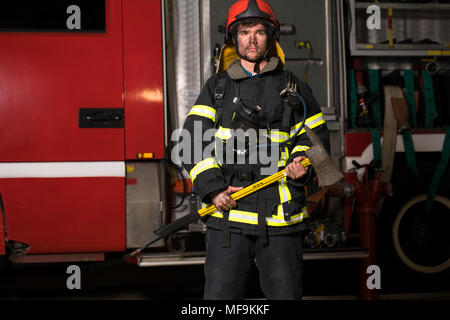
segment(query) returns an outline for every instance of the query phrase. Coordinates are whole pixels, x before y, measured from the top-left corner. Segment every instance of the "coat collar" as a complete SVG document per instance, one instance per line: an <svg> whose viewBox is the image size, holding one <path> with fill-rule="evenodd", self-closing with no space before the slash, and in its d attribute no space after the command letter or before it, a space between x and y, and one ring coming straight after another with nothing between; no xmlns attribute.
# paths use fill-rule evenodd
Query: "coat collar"
<svg viewBox="0 0 450 320"><path fill-rule="evenodd" d="M231 79L235 80L246 79L244 78L249 78L251 77L242 67L239 59L235 59L229 66L227 70L226 70ZM269 57L268 62L261 71L260 74L262 74L270 72L275 70L281 66L282 66L282 64L279 57Z"/></svg>

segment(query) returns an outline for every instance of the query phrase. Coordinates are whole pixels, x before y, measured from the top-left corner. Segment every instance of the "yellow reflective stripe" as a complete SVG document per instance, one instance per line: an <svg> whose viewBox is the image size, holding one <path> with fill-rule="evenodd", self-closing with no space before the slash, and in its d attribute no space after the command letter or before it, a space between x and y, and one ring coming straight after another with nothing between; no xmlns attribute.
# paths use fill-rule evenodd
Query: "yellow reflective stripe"
<svg viewBox="0 0 450 320"><path fill-rule="evenodd" d="M278 167L283 167L285 166L287 161L289 157L288 148L286 147L285 146L284 151L281 152L280 159L278 163Z"/></svg>
<svg viewBox="0 0 450 320"><path fill-rule="evenodd" d="M308 217L307 209L305 206L302 211L298 214L291 216L291 217L290 221L285 221L284 218L283 218L272 216L272 218L266 218L267 224L270 226L286 226L296 224L302 221L306 218Z"/></svg>
<svg viewBox="0 0 450 320"><path fill-rule="evenodd" d="M258 217L257 213L238 210L230 210L229 215L229 220L232 221L245 223L252 224L258 224ZM223 218L223 214L216 210L211 214L210 215L214 217L221 218ZM203 203L202 204L202 208L207 207L207 205Z"/></svg>
<svg viewBox="0 0 450 320"><path fill-rule="evenodd" d="M318 113L318 114L306 119L305 124L311 129L312 129L319 126L320 125L325 123L325 120L322 113ZM302 124L301 122L292 127L291 128L290 136L292 137L301 125ZM297 134L300 135L306 132L305 131L304 129L303 129Z"/></svg>
<svg viewBox="0 0 450 320"><path fill-rule="evenodd" d="M283 142L289 139L289 134L286 132L281 131L277 130L273 130L269 131L265 130L260 130L260 133L264 136L268 138L273 142L277 142L278 143ZM223 140L231 139L232 135L232 130L228 128L219 127L216 133L215 132L215 136Z"/></svg>
<svg viewBox="0 0 450 320"><path fill-rule="evenodd" d="M286 132L280 131L276 129L274 130L270 130L269 132L266 130L261 131L263 136L264 136L268 138L273 142L277 142L278 143L283 142L289 139L289 134Z"/></svg>
<svg viewBox="0 0 450 320"><path fill-rule="evenodd" d="M215 109L205 105L194 105L191 110L188 114L187 116L194 115L205 117L211 119L214 123L215 121L216 111Z"/></svg>
<svg viewBox="0 0 450 320"><path fill-rule="evenodd" d="M275 227L292 225L298 223L302 221L308 217L307 209L305 206L301 212L291 217L290 221L284 220L284 216L278 216L266 217L266 221L269 226L277 226ZM258 225L258 214L254 212L251 212L239 210L230 210L229 215L229 221L231 221L249 224ZM213 216L219 218L223 218L223 215L216 210L212 215Z"/></svg>
<svg viewBox="0 0 450 320"><path fill-rule="evenodd" d="M287 185L287 178L285 177L280 180L279 181L279 189L280 203L284 203L291 200L292 199L291 194Z"/></svg>
<svg viewBox="0 0 450 320"><path fill-rule="evenodd" d="M308 146L295 146L293 149L291 154L296 152L307 151L311 148Z"/></svg>
<svg viewBox="0 0 450 320"><path fill-rule="evenodd" d="M275 215L279 218L285 217L284 216L284 212L282 203L281 205L280 203L277 207L277 215Z"/></svg>
<svg viewBox="0 0 450 320"><path fill-rule="evenodd" d="M219 218L223 218L223 214L217 211L214 211L211 215L211 216Z"/></svg>
<svg viewBox="0 0 450 320"><path fill-rule="evenodd" d="M260 133L264 136L268 138L273 142L277 142L280 143L285 141L292 137L297 130L301 125L303 123L299 123L292 127L290 133L284 132L277 129L271 130L270 131L266 130L260 130ZM322 113L319 113L305 120L307 126L312 129L326 122L325 121ZM224 128L220 126L215 134L215 136L223 140L231 139L232 135L232 130L229 128ZM298 135L305 133L303 128Z"/></svg>
<svg viewBox="0 0 450 320"><path fill-rule="evenodd" d="M214 212L210 214L211 216L219 218L223 218L223 214L221 213L217 210L214 211ZM209 205L202 202L202 208L205 208L209 206Z"/></svg>
<svg viewBox="0 0 450 320"><path fill-rule="evenodd" d="M284 220L284 212L281 203L277 209L277 215L272 215L272 217L266 217L267 225L277 227L287 226L299 223L305 219L309 217L306 205L300 213L293 215L289 221ZM249 224L258 225L258 214L254 212L245 211L232 209L229 213L229 221L231 221ZM217 218L223 218L223 214L216 210L210 215ZM207 207L207 204L202 203L202 208Z"/></svg>
<svg viewBox="0 0 450 320"><path fill-rule="evenodd" d="M200 162L191 170L189 174L191 178L192 182L194 182L194 181L199 174L207 170L214 168L219 168L219 166L217 162L214 158L208 158Z"/></svg>
<svg viewBox="0 0 450 320"><path fill-rule="evenodd" d="M285 177L278 181L278 185L280 201L282 203L286 202L291 200L291 194L287 185L287 181L286 177ZM285 166L287 161L289 157L289 151L287 147L285 147L281 154L280 160L278 164L280 168L281 167Z"/></svg>
<svg viewBox="0 0 450 320"><path fill-rule="evenodd" d="M231 129L227 128L224 128L220 126L215 134L215 136L223 140L226 140L231 138L232 136Z"/></svg>
<svg viewBox="0 0 450 320"><path fill-rule="evenodd" d="M229 217L229 221L239 222L244 223L256 225L258 224L258 217L257 213L243 211L237 210L230 210Z"/></svg>
<svg viewBox="0 0 450 320"><path fill-rule="evenodd" d="M271 130L269 133L269 138L270 138L272 142L283 142L289 139L289 135L288 133L277 130Z"/></svg>
<svg viewBox="0 0 450 320"><path fill-rule="evenodd" d="M214 155L217 156L217 141L215 138L214 143ZM216 158L216 160L220 167L224 166L223 165L223 163L219 160L221 159Z"/></svg>

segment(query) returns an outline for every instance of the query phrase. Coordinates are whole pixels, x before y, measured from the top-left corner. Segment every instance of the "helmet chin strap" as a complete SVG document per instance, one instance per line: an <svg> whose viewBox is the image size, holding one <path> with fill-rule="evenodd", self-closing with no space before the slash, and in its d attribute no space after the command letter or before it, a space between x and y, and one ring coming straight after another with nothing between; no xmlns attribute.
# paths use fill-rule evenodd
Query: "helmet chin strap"
<svg viewBox="0 0 450 320"><path fill-rule="evenodd" d="M254 68L254 72L258 74L260 73L260 61L262 60L258 60L255 64Z"/></svg>

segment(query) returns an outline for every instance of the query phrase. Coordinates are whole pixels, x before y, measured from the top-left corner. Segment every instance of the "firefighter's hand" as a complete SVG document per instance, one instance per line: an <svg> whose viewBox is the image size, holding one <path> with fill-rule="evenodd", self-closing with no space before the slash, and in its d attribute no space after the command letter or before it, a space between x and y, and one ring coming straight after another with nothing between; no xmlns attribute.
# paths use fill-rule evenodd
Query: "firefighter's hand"
<svg viewBox="0 0 450 320"><path fill-rule="evenodd" d="M243 188L241 187L237 187L229 186L226 190L218 191L212 193L210 197L212 201L215 206L220 212L227 211L236 206L236 202L234 201L230 195L230 194L240 190Z"/></svg>
<svg viewBox="0 0 450 320"><path fill-rule="evenodd" d="M285 170L288 177L292 179L297 179L301 177L306 174L307 170L300 162L307 158L304 156L301 156L294 158L293 162L286 166Z"/></svg>

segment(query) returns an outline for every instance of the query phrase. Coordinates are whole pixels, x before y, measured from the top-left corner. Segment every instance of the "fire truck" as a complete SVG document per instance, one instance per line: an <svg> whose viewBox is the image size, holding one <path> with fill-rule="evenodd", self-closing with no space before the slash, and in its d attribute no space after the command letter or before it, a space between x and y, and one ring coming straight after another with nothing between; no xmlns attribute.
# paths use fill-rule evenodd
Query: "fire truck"
<svg viewBox="0 0 450 320"><path fill-rule="evenodd" d="M199 202L187 174L170 159L174 130L181 127L202 86L215 71L223 38L224 13L233 1L151 0L52 0L42 4L35 1L4 4L0 16L0 257L12 263L103 261L112 253L127 253L155 239L154 230L198 208ZM281 22L280 43L286 55L286 67L311 86L324 114L331 136L331 158L344 174L346 183L352 186L352 195L344 199L325 195L313 209L305 239L305 259L371 259L369 264L389 263L388 257L413 274L435 274L448 277L450 243L447 230L450 206L449 171L446 164L450 118L448 94L450 39L446 33L450 19L450 5L445 1L380 3L368 10L373 3L353 0L290 1L284 0L272 4ZM154 243L138 262L139 267L152 266L203 264L204 250L191 243L206 230L200 221L171 237ZM387 170L388 178L383 181L383 192L371 190L372 183ZM369 28L369 18L379 23L379 28ZM399 126L406 109L406 127ZM420 21L414 27L409 21ZM394 95L389 86L397 88Z"/></svg>

